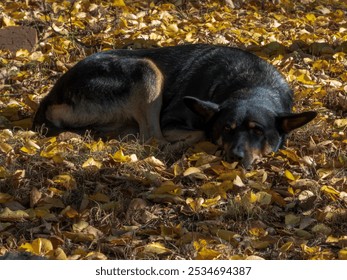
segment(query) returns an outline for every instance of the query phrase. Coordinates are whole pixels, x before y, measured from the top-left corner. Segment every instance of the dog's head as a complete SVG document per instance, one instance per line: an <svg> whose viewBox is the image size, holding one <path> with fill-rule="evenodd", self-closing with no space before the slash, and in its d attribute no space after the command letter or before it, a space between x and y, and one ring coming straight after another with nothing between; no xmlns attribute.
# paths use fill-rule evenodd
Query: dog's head
<svg viewBox="0 0 347 280"><path fill-rule="evenodd" d="M276 108L272 110L260 102L250 102L246 100L242 100L237 102L227 101L220 105L212 102L202 100L192 97L185 97L184 102L191 110L205 119L206 123L206 132L212 141L220 145L224 150L226 160L230 162L235 161L239 161L245 168L249 168L252 163L257 159L265 155L277 150L282 146L285 135L295 129L304 125L317 116L316 112L310 111L301 113L297 113L276 114Z"/></svg>

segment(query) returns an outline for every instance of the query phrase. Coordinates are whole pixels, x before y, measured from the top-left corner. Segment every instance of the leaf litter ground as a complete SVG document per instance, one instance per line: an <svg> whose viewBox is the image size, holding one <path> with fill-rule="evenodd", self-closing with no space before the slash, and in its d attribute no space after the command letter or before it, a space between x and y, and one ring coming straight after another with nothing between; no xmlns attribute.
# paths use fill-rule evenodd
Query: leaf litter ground
<svg viewBox="0 0 347 280"><path fill-rule="evenodd" d="M234 7L215 1L202 1L189 4L178 1L173 4L164 1L157 3L134 1L76 1L8 1L0 4L1 27L26 25L34 27L38 32L38 43L33 50L1 51L0 64L1 93L0 102L0 255L15 251L25 251L52 259L347 259L347 155L346 151L347 71L347 36L346 5L337 1L282 1L279 5L263 2L234 1ZM49 138L40 133L30 132L31 118L41 98L47 93L59 76L75 63L93 52L113 48L163 46L197 42L223 44L246 48L271 62L285 75L295 92L296 111L315 110L320 114L315 121L291 135L286 144L287 148L256 163L252 170L244 170L235 163L223 162L219 148L208 142L199 143L193 147L185 147L173 153L161 150L155 145L141 145L135 141L102 140L66 133Z"/></svg>

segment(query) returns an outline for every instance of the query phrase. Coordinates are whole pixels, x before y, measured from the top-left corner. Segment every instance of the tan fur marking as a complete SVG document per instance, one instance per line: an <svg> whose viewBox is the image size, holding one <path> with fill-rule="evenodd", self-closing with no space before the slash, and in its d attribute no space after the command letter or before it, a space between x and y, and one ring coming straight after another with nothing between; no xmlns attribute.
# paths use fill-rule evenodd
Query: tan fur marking
<svg viewBox="0 0 347 280"><path fill-rule="evenodd" d="M267 142L264 147L261 149L253 148L248 145L245 146L245 150L246 154L245 160L251 164L257 159L261 158L261 157L266 155L272 152L272 148Z"/></svg>
<svg viewBox="0 0 347 280"><path fill-rule="evenodd" d="M161 72L151 60L147 59L140 60L147 65L149 69L144 74L144 79L138 82L134 87L130 98L129 103L133 112L133 118L138 122L140 131L140 140L147 141L151 138L155 138L161 142L166 142L162 134L160 126L160 114L162 102L162 90L164 78Z"/></svg>
<svg viewBox="0 0 347 280"><path fill-rule="evenodd" d="M248 126L251 130L252 129L257 127L257 124L254 122L250 121L248 124Z"/></svg>
<svg viewBox="0 0 347 280"><path fill-rule="evenodd" d="M47 108L46 114L46 118L53 123L54 123L55 126L60 127L61 127L63 122L69 122L69 120L74 118L74 115L72 107L66 104L55 104L57 105L52 105Z"/></svg>

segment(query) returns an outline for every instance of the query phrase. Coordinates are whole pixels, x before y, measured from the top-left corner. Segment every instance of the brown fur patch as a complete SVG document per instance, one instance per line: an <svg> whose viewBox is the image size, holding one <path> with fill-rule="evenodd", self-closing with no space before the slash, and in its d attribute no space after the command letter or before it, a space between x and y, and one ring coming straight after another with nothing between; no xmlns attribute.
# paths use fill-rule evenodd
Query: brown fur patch
<svg viewBox="0 0 347 280"><path fill-rule="evenodd" d="M272 152L273 150L271 146L267 143L265 143L264 147L260 148L262 149L251 147L249 145L245 145L245 161L248 162L249 165L253 163L256 160Z"/></svg>
<svg viewBox="0 0 347 280"><path fill-rule="evenodd" d="M63 123L69 123L73 121L75 116L74 112L72 107L66 104L55 104L57 105L52 105L47 108L46 114L46 118L50 121L56 126L58 127L62 127Z"/></svg>
<svg viewBox="0 0 347 280"><path fill-rule="evenodd" d="M148 59L142 59L140 62L146 64L148 71L144 72L143 80L139 81L134 87L131 93L129 101L129 107L133 113L132 117L136 120L139 125L140 135L140 140L146 141L153 137L161 142L165 142L160 126L160 114L162 102L162 91L164 80L162 73L152 61Z"/></svg>

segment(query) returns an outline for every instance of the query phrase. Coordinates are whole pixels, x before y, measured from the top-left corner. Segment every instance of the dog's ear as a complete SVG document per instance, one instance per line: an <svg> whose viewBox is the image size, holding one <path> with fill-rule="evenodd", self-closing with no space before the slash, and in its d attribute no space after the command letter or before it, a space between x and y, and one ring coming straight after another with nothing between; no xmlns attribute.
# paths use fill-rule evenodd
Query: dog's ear
<svg viewBox="0 0 347 280"><path fill-rule="evenodd" d="M288 133L295 129L296 129L306 124L312 120L317 116L317 113L313 111L308 111L306 112L298 113L294 113L287 115L279 117L278 116L279 125L280 129L285 133Z"/></svg>
<svg viewBox="0 0 347 280"><path fill-rule="evenodd" d="M191 110L198 115L204 118L206 121L212 118L219 110L219 105L215 103L207 101L204 101L194 97L188 96L187 96L183 98L185 105Z"/></svg>

